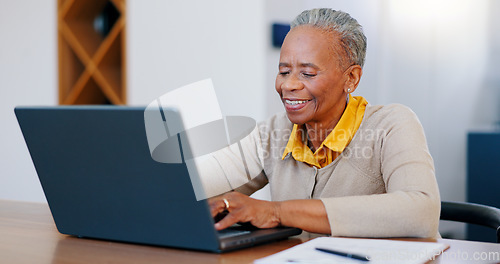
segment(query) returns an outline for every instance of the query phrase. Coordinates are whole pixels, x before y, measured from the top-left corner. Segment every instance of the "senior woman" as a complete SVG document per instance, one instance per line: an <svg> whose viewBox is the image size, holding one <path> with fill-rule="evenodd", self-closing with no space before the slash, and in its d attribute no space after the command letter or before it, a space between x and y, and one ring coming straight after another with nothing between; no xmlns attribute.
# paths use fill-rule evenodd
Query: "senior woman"
<svg viewBox="0 0 500 264"><path fill-rule="evenodd" d="M262 168L259 175L236 188L229 183L244 182L248 176L240 170L231 169L229 154L221 152L213 155L219 166L220 176L213 176L212 185L223 185L224 179L228 184L214 188L221 195L208 199L213 216L227 210L228 214L215 225L218 231L239 222L249 222L260 228L268 228L282 225L300 228L306 231L337 236L366 237L438 237L438 225L440 209L440 197L434 173L433 161L429 152L422 127L415 114L407 107L397 104L384 106L368 104L363 97L350 95L356 90L362 75L366 48L366 39L358 22L345 12L328 9L315 9L302 12L291 24L291 29L285 39L281 49L278 74L276 78L276 90L284 105L287 114L279 114L260 124L245 140L241 149L249 166ZM248 196L268 183L270 184L272 201L254 199Z"/></svg>

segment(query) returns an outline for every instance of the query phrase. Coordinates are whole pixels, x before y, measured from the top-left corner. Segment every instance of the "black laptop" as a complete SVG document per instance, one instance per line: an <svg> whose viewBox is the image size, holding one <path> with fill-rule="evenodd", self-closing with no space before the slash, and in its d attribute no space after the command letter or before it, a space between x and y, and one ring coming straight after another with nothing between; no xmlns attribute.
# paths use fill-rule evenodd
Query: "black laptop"
<svg viewBox="0 0 500 264"><path fill-rule="evenodd" d="M56 225L60 233L80 237L217 252L227 251L281 239L300 234L301 230L293 228L284 228L260 229L244 226L235 226L230 229L217 231L206 200L197 201L185 163L175 164L160 163L153 160L149 151L144 122L144 107L106 106L58 106L56 107L16 107L15 112L38 175Z"/></svg>

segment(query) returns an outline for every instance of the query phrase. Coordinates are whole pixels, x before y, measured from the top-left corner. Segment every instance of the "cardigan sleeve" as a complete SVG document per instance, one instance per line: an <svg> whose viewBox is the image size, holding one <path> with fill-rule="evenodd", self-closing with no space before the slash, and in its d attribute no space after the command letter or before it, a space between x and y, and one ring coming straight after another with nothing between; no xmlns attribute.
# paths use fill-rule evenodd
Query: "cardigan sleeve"
<svg viewBox="0 0 500 264"><path fill-rule="evenodd" d="M268 182L263 170L264 157L261 141L261 137L258 125L249 135L240 140L240 141L222 149L200 158L197 162L198 171L205 194L207 198L215 196L233 190L249 195L265 186Z"/></svg>
<svg viewBox="0 0 500 264"><path fill-rule="evenodd" d="M322 198L327 214L331 229L332 236L379 237L439 237L438 228L440 209L440 198L435 175L433 161L428 149L423 129L416 115L409 109L403 106L395 105L392 110L378 125L384 132L379 139L379 153L373 153L380 156L380 169L385 186L386 193L380 194Z"/></svg>

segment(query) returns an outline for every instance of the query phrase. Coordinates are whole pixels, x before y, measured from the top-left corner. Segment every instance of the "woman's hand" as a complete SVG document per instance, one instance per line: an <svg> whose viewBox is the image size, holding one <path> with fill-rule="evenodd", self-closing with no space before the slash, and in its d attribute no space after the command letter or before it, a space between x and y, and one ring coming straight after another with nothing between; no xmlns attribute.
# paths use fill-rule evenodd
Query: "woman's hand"
<svg viewBox="0 0 500 264"><path fill-rule="evenodd" d="M227 210L228 214L221 220L215 224L215 228L219 231L239 222L245 223L247 222L259 228L271 228L280 225L279 208L279 202L273 202L254 199L237 192L231 192L223 195L211 198L208 200L211 211L212 217L214 217Z"/></svg>
<svg viewBox="0 0 500 264"><path fill-rule="evenodd" d="M280 225L299 228L305 231L326 234L331 234L330 224L322 201L317 199L297 200L291 200L278 202L274 202L254 199L237 192L231 192L216 197L210 198L208 202L210 206L212 216L214 217L221 213L228 211L227 215L214 225L217 230L222 230L236 223L240 222L244 223L248 222L259 228L272 228Z"/></svg>

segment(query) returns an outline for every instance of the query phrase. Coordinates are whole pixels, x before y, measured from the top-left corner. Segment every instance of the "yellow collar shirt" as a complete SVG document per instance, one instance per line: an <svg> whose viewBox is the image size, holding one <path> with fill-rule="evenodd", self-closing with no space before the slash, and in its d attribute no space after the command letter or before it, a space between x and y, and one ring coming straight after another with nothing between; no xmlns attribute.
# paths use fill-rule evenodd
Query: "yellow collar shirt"
<svg viewBox="0 0 500 264"><path fill-rule="evenodd" d="M348 103L339 121L333 130L328 135L317 150L313 153L311 149L307 145L307 137L305 127L294 124L293 129L282 157L283 160L290 152L295 160L303 162L311 166L322 168L332 163L351 141L359 127L362 121L367 103L367 102L362 96L354 96L349 95Z"/></svg>

